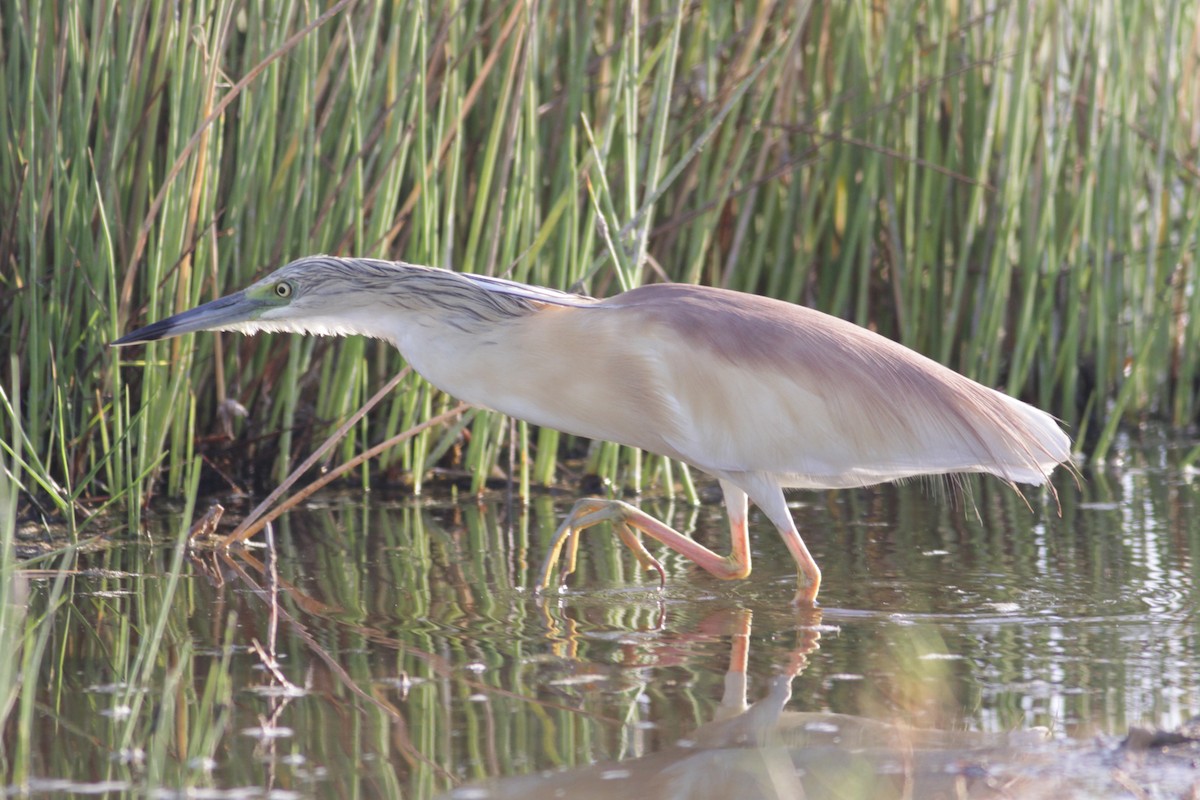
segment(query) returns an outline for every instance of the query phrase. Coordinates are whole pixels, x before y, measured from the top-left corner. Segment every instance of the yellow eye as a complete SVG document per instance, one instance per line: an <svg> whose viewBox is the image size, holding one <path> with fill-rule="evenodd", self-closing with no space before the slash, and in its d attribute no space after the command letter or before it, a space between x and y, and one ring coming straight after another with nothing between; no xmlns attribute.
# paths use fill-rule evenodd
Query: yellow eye
<svg viewBox="0 0 1200 800"><path fill-rule="evenodd" d="M275 285L275 292L278 297L283 298L289 298L293 292L293 288L291 284L287 282L280 282Z"/></svg>

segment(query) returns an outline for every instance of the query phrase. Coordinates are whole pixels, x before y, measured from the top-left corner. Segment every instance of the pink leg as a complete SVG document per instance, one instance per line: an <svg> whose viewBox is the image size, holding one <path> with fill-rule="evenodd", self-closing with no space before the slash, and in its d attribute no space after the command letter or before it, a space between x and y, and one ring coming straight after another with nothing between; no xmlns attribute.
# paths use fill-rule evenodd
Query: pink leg
<svg viewBox="0 0 1200 800"><path fill-rule="evenodd" d="M751 500L763 511L776 527L797 564L799 575L798 588L792 604L799 606L814 606L821 582L821 571L798 532L782 490L776 483L755 475L740 476Z"/></svg>
<svg viewBox="0 0 1200 800"><path fill-rule="evenodd" d="M589 498L579 500L555 535L539 578L539 588L544 589L550 586L550 572L559 560L563 546L567 546L567 560L563 573L564 578L575 570L579 534L584 530L606 521L616 525L618 535L645 567L656 569L663 576L662 566L645 548L629 529L640 531L688 558L718 578L729 580L747 577L752 572L747 523L748 500L753 500L776 527L798 566L798 588L792 604L799 606L814 606L821 582L821 571L798 532L780 486L768 477L753 473L739 473L737 485L726 479L720 480L725 497L731 527L731 553L723 557L624 501Z"/></svg>
<svg viewBox="0 0 1200 800"><path fill-rule="evenodd" d="M563 578L575 570L579 532L606 521L615 524L619 536L645 567L657 569L662 574L662 566L630 532L629 528L636 529L688 558L718 578L729 580L744 578L751 573L751 561L747 525L747 496L741 489L725 481L721 481L729 513L732 544L730 556L722 556L624 501L587 498L579 500L556 533L539 578L539 588L546 589L550 584L550 572L559 560L564 544L567 549Z"/></svg>

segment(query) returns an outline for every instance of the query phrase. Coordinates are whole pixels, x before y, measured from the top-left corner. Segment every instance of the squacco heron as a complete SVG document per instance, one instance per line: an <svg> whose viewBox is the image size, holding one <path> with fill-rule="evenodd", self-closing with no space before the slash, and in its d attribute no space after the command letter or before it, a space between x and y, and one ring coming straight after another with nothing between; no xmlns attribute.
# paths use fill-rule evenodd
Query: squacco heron
<svg viewBox="0 0 1200 800"><path fill-rule="evenodd" d="M545 589L565 543L564 579L573 569L580 531L607 520L645 567L662 568L632 531L641 531L723 579L745 578L752 571L747 522L748 502L753 501L779 531L799 568L797 604L814 603L822 575L794 523L783 493L786 488L829 489L864 486L925 474L988 472L1010 483L1044 484L1055 467L1070 458L1070 440L1049 414L971 380L866 328L805 307L736 291L681 284L646 285L603 300L489 277L372 259L313 256L295 261L241 291L134 331L113 343L126 346L203 330L370 336L391 342L427 381L461 400L577 436L613 441L680 460L719 479L731 527L732 551L724 557L622 500L580 499L559 529L539 579Z"/></svg>

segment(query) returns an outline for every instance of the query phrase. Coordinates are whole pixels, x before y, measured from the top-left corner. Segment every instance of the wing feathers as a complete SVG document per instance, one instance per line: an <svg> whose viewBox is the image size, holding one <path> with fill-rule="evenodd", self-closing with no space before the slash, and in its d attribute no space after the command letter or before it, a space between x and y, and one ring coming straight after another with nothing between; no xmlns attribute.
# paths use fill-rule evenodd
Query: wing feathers
<svg viewBox="0 0 1200 800"><path fill-rule="evenodd" d="M736 292L673 283L642 287L601 302L596 308L637 317L659 329L649 349L670 361L661 389L681 402L684 433L674 445L699 467L728 471L766 471L791 476L789 485L833 488L943 472L989 472L1011 482L1042 484L1056 465L1070 458L1070 440L1047 413L974 382L899 344L846 321L797 305ZM710 463L718 451L723 464Z"/></svg>

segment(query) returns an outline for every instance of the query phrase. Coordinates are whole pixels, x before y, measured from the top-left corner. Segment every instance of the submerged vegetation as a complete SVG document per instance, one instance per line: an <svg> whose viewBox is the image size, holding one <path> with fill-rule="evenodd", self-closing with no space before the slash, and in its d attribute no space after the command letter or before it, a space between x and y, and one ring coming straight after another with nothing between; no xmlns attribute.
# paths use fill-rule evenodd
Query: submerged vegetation
<svg viewBox="0 0 1200 800"><path fill-rule="evenodd" d="M0 464L38 516L65 518L75 535L89 513L116 500L136 529L141 500L157 492L177 497L200 468L200 489L269 489L403 366L397 353L374 341L204 335L121 352L105 346L124 331L235 289L298 255L327 252L401 259L605 295L641 281L666 279L722 285L812 305L869 326L1062 417L1090 454L1105 455L1119 426L1153 418L1188 427L1198 412L1196 269L1200 47L1194 2L1130 3L444 3L189 3L3 3L0 187ZM484 412L434 426L384 454L375 468L383 477L420 482L435 465L473 475L474 490L499 469L528 484L554 482L561 456L584 454L580 443ZM339 461L453 407L455 402L409 374L325 459ZM590 450L589 470L629 484L675 484L679 467L607 444Z"/></svg>

